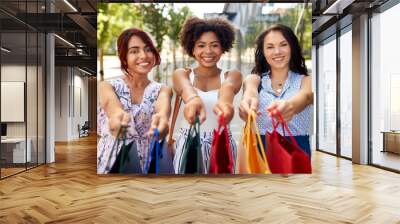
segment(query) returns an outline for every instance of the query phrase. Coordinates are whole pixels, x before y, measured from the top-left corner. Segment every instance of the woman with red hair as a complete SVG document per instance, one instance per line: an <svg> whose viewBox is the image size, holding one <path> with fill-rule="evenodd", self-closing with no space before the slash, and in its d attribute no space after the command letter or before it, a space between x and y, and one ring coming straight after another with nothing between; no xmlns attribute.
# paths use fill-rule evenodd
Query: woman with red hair
<svg viewBox="0 0 400 224"><path fill-rule="evenodd" d="M118 38L118 54L121 64L121 68L124 74L123 78L114 79L108 82L101 82L99 86L99 102L100 106L98 116L98 133L101 137L98 143L97 152L97 172L100 174L106 174L115 170L117 156L122 148L122 144L117 146L117 153L111 153L119 130L123 127L127 127L126 136L126 144L136 144L141 170L145 170L146 163L148 159L148 152L153 129L158 128L160 135L160 139L164 137L168 130L168 122L170 111L170 101L172 94L172 89L159 83L149 80L148 75L152 68L160 64L160 56L155 47L148 34L139 29L133 28L124 31Z"/></svg>

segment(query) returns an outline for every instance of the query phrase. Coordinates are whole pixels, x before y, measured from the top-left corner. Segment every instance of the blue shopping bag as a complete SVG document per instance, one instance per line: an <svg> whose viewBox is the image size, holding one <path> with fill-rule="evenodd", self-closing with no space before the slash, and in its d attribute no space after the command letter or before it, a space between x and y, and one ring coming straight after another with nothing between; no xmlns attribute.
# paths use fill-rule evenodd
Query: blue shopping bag
<svg viewBox="0 0 400 224"><path fill-rule="evenodd" d="M173 159L173 153L170 151L166 140L159 140L159 133L158 129L154 129L154 134L152 140L150 144L148 160L146 168L147 173L155 173L156 175L161 174L174 174Z"/></svg>

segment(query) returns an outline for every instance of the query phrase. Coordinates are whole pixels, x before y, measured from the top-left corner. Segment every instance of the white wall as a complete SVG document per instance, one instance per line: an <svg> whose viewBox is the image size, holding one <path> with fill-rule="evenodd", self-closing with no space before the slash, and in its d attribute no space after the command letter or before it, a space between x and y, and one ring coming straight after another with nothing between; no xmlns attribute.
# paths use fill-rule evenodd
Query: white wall
<svg viewBox="0 0 400 224"><path fill-rule="evenodd" d="M55 141L66 141L68 138L68 125L67 123L69 115L68 112L68 102L69 98L68 94L69 92L68 88L69 84L68 67L56 67L55 70Z"/></svg>
<svg viewBox="0 0 400 224"><path fill-rule="evenodd" d="M78 137L78 124L83 125L88 119L88 81L87 77L83 77L81 72L75 68L69 67L56 67L56 75L55 108L55 124L56 126L55 141L67 141L79 138ZM80 105L81 107L81 114L80 111Z"/></svg>
<svg viewBox="0 0 400 224"><path fill-rule="evenodd" d="M75 90L74 94L75 104L75 115L72 126L76 128L74 128L73 129L73 134L74 136L78 136L78 131L76 127L77 127L78 124L83 125L85 121L88 121L88 78L80 75L84 74L79 71L80 70L75 70L74 82ZM79 106L79 102L77 102L79 94L80 94L80 104ZM78 93L78 90L80 90L80 93ZM81 109L81 114L79 110L79 109ZM78 71L78 76L77 74ZM81 108L78 107L80 106Z"/></svg>
<svg viewBox="0 0 400 224"><path fill-rule="evenodd" d="M18 81L25 82L26 69L25 64L23 65L13 64L9 64L7 65L2 65L1 68L1 80L4 81ZM23 122L7 122L7 136L10 137L25 137L25 123ZM7 110L7 108L1 108L1 110ZM30 69L29 67L28 70Z"/></svg>
<svg viewBox="0 0 400 224"><path fill-rule="evenodd" d="M40 163L44 163L44 153L45 148L44 137L44 111L43 113L44 105L44 87L42 70L41 66L34 66L22 64L3 64L1 67L2 77L2 81L19 82L26 82L26 107L24 104L21 111L24 115L26 109L26 121L20 122L7 122L7 137L12 138L25 138L25 134L29 140L30 138L32 161L35 162L38 158ZM8 107L2 107L1 109L3 113L13 113L12 108ZM2 95L2 98L8 96Z"/></svg>

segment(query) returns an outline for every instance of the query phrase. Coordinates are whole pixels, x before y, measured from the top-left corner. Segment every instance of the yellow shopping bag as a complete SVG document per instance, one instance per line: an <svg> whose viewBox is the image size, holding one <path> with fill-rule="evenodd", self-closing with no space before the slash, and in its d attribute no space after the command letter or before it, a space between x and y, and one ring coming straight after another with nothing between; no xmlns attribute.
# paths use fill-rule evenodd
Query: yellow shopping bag
<svg viewBox="0 0 400 224"><path fill-rule="evenodd" d="M254 111L251 111L248 116L248 118L245 127L243 128L242 143L238 148L236 168L236 173L243 174L267 174L271 173L267 162L264 149L259 132L255 119L256 115ZM257 143L260 145L261 153L258 149Z"/></svg>

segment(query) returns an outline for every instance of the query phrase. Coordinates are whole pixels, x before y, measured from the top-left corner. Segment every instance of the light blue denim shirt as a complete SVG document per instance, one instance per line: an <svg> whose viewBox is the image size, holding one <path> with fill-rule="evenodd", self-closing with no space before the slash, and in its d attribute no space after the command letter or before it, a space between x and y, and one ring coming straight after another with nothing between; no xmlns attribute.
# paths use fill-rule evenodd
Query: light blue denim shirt
<svg viewBox="0 0 400 224"><path fill-rule="evenodd" d="M265 135L266 131L271 132L273 131L271 119L267 113L265 108L273 102L279 100L286 100L292 97L298 93L300 89L302 80L304 76L295 72L289 71L288 77L285 83L280 95L276 94L272 87L269 72L262 74L261 85L261 89L259 93L259 110L262 114L257 117L257 124L261 135ZM313 109L311 104L302 111L294 116L288 124L288 126L293 136L305 135L309 135L310 126L312 121L312 113ZM281 135L283 135L281 126L279 126L278 131ZM288 136L289 135L285 130L285 135Z"/></svg>

